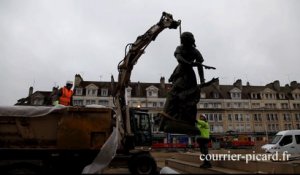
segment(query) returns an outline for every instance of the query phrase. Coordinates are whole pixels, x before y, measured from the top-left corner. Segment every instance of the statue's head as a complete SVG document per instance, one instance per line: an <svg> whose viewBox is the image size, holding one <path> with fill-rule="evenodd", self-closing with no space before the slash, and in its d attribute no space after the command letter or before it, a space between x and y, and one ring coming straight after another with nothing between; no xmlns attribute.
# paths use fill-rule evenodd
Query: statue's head
<svg viewBox="0 0 300 175"><path fill-rule="evenodd" d="M195 40L193 34L190 32L183 32L180 37L181 39L181 44L185 46L191 46L196 47L195 42Z"/></svg>

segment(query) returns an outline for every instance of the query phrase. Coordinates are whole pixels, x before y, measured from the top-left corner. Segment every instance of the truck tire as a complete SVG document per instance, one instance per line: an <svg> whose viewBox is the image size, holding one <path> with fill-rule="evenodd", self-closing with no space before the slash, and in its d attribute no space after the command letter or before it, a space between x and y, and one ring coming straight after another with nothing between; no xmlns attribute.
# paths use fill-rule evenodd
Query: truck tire
<svg viewBox="0 0 300 175"><path fill-rule="evenodd" d="M155 161L151 155L149 154L136 154L138 155L134 155L129 161L129 170L131 173L132 174L157 174L157 166Z"/></svg>

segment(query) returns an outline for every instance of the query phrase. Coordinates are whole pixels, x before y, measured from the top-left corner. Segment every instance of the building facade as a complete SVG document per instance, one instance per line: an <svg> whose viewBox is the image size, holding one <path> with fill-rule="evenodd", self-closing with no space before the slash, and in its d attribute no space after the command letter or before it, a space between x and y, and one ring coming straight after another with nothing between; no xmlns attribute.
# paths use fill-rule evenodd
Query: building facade
<svg viewBox="0 0 300 175"><path fill-rule="evenodd" d="M242 80L238 80L232 85L221 85L217 82L207 87L201 89L201 99L198 105L198 114L203 113L207 115L210 123L211 131L215 134L229 132L235 132L249 134L258 134L275 133L281 130L290 129L300 129L300 84L294 81L289 85L281 86L279 81L275 81L264 86L253 86L248 83L242 86ZM171 84L165 83L165 78L162 76L159 83L150 83L132 82L126 90L129 107L139 107L148 109L154 125L153 130L158 132L158 127L155 123L157 114L162 111L166 99L167 91L171 88ZM93 104L99 104L114 107L113 98L113 92L116 85L112 77L111 82L106 82L84 81L78 73L75 77L75 83L73 100L73 104L78 106Z"/></svg>
<svg viewBox="0 0 300 175"><path fill-rule="evenodd" d="M293 129L300 129L300 84L295 81L288 85L280 86L280 81L275 81L264 86L254 86L249 84L243 85L241 80L238 80L231 85L221 85L217 82L201 89L201 98L198 104L198 114L203 113L207 115L210 123L210 129L212 133L217 135L229 132L234 132L243 134L262 135L274 134L280 130ZM158 133L158 115L163 109L167 94L172 85L165 82L165 78L162 76L159 83L153 83L131 82L126 90L127 98L129 107L139 107L148 110L152 120L153 131ZM81 106L97 104L114 107L114 101L113 96L115 88L117 84L112 76L110 82L98 81L85 81L79 74L75 74L73 104L75 106ZM31 89L28 97L20 99L17 104L22 105L51 105L51 91L47 92L43 92L37 91L33 94Z"/></svg>

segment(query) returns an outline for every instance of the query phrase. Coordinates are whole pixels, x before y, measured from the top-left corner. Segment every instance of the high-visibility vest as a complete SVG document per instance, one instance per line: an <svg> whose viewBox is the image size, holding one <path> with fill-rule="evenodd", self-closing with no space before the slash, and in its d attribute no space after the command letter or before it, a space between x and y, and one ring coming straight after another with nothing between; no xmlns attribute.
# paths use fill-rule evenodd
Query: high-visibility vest
<svg viewBox="0 0 300 175"><path fill-rule="evenodd" d="M208 122L201 120L197 120L197 127L200 131L200 138L202 138L209 139L210 137L210 128Z"/></svg>
<svg viewBox="0 0 300 175"><path fill-rule="evenodd" d="M71 99L73 92L73 91L68 89L65 87L63 87L62 90L62 94L60 98L59 99L59 104L61 104L66 106L70 106Z"/></svg>

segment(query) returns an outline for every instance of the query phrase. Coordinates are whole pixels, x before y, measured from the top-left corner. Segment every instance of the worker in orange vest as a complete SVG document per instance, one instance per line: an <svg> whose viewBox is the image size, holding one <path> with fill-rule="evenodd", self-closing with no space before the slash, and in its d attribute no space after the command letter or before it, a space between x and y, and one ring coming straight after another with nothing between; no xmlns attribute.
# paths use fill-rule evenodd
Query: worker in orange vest
<svg viewBox="0 0 300 175"><path fill-rule="evenodd" d="M61 88L60 89L58 93L59 100L59 104L67 106L71 106L72 104L72 102L73 90L71 89L73 85L73 82L71 81L67 81L65 86Z"/></svg>

